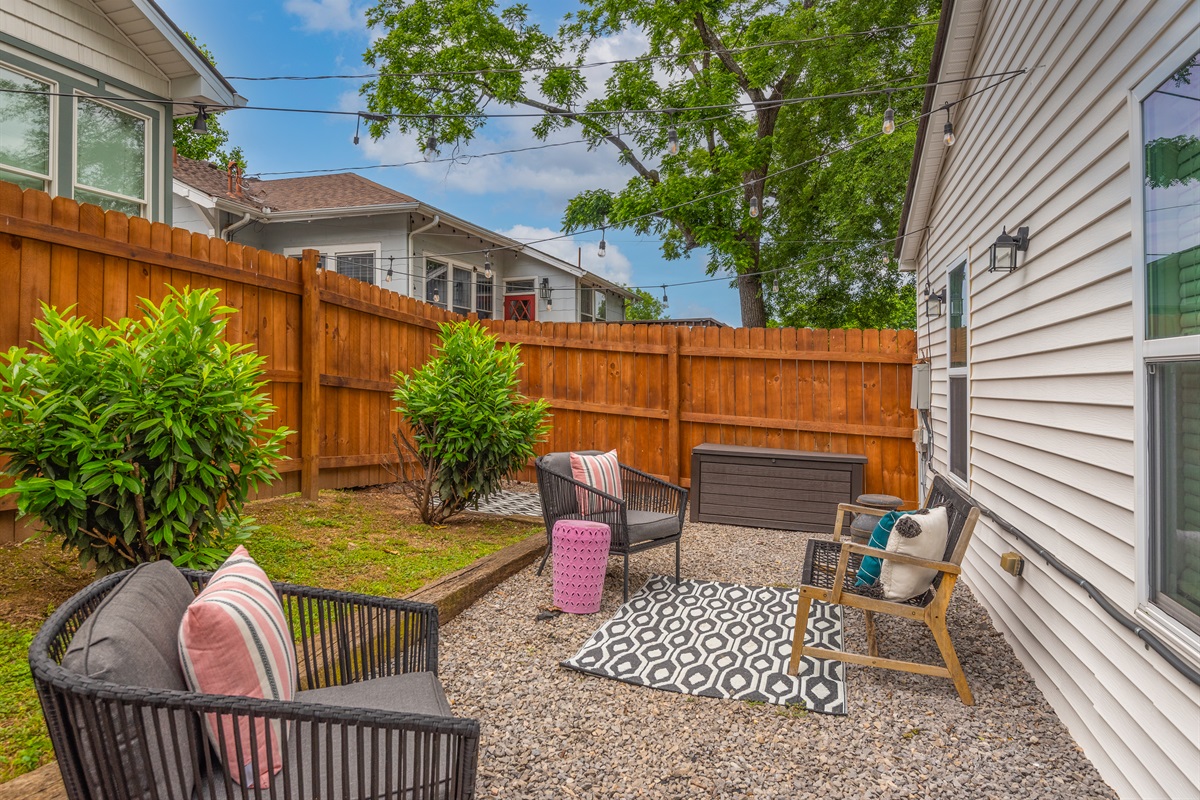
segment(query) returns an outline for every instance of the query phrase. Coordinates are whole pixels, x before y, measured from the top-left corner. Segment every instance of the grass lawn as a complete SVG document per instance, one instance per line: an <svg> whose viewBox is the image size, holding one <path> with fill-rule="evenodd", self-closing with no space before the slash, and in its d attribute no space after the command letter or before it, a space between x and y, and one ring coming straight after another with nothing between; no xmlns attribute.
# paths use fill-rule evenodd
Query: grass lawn
<svg viewBox="0 0 1200 800"><path fill-rule="evenodd" d="M246 509L261 526L246 544L249 551L273 580L395 597L409 593L436 578L466 566L477 559L542 530L542 525L477 516L456 518L439 527L423 525L403 496L386 488L357 491L327 491L314 503L290 496L251 504ZM36 539L0 547L0 662L0 784L54 759L28 667L28 648L33 635L54 608L92 580L92 574L84 570L55 543Z"/></svg>

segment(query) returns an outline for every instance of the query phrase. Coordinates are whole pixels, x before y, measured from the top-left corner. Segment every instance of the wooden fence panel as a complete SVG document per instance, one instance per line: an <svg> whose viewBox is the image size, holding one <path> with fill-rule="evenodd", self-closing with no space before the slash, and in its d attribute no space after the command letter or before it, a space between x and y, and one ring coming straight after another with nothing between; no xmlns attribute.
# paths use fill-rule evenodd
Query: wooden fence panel
<svg viewBox="0 0 1200 800"><path fill-rule="evenodd" d="M265 360L266 391L277 408L268 423L297 431L286 443L280 479L259 496L390 482L385 465L396 461L391 438L401 429L391 396L396 372L410 372L434 355L439 323L463 317L405 296L318 269L315 253L298 260L170 227L0 183L0 283L10 289L0 293L0 350L30 342L43 301L99 322L140 313L140 298L161 302L170 287L214 287L232 312L227 329L228 340L252 346ZM551 402L553 430L536 452L616 448L626 462L667 479L691 485L691 448L705 442L866 454L864 489L916 500L916 455L910 436L916 420L908 405L915 332L717 328L484 320L480 323L501 341L522 345L521 390ZM0 543L28 535L30 527L15 520L15 500L0 498ZM529 467L520 476L532 481L535 472Z"/></svg>

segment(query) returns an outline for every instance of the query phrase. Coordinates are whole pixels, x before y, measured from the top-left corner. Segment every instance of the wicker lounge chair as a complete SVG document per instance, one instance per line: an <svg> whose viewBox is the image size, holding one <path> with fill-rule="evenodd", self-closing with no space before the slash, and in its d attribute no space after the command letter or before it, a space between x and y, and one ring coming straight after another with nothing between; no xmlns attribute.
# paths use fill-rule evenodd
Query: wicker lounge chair
<svg viewBox="0 0 1200 800"><path fill-rule="evenodd" d="M554 523L563 519L585 519L610 525L611 535L610 553L624 556L623 589L626 601L629 594L629 554L674 543L676 548L675 569L677 583L680 577L681 539L688 494L686 490L623 464L620 469L623 498L619 499L572 478L569 453L549 453L535 461L547 535L547 547L537 574L542 573L553 546L552 535ZM579 510L579 491L589 492L606 501L607 510L583 516ZM599 451L580 451L586 454L599 454Z"/></svg>
<svg viewBox="0 0 1200 800"><path fill-rule="evenodd" d="M838 506L833 541L809 539L803 566L789 674L796 675L802 656L835 659L851 663L951 678L964 704L973 705L974 701L946 627L946 613L962 562L980 512L941 476L936 476L924 507L947 506L949 525L947 545L941 562L895 554L840 540L846 512L877 514L876 510L843 503ZM813 599L864 610L868 646L868 655L803 646L803 638L811 604ZM873 613L882 613L925 622L932 633L944 661L944 666L879 657ZM856 577L863 558L869 555L938 570L931 587L923 595L900 602L882 599L877 587L855 587Z"/></svg>
<svg viewBox="0 0 1200 800"><path fill-rule="evenodd" d="M32 641L30 664L68 797L73 800L151 798L275 798L295 800L314 798L465 799L474 797L480 728L477 720L452 717L437 677L438 614L432 605L275 583L296 640L300 691L294 701L215 695L115 683L82 675L61 665L75 634L127 573L118 573L100 579L71 598L52 615ZM249 722L252 742L274 730L283 757L269 786L258 788L237 785L226 775L221 756L200 731L199 720L206 713ZM211 574L182 570L196 593L205 585ZM147 609L146 628L155 628L155 609ZM157 634L153 646L172 646L163 635ZM169 631L175 621L156 627Z"/></svg>

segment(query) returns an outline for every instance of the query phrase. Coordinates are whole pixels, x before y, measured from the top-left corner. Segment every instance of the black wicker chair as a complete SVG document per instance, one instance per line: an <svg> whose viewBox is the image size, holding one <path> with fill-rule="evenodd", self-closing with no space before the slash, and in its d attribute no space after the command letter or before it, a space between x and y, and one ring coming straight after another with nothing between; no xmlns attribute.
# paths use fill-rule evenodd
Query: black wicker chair
<svg viewBox="0 0 1200 800"><path fill-rule="evenodd" d="M535 463L547 534L547 547L537 573L541 575L553 546L553 526L559 520L585 520L606 523L611 529L610 553L624 556L623 587L625 600L629 594L629 554L674 543L676 548L675 561L675 582L680 580L681 540L688 495L687 490L625 465L619 465L623 498L617 498L572 478L569 453L551 453L537 459ZM585 515L580 514L579 491L585 491L607 501L603 505L607 510ZM596 455L600 451L578 451L585 454Z"/></svg>
<svg viewBox="0 0 1200 800"><path fill-rule="evenodd" d="M66 602L46 622L31 643L30 664L68 797L74 800L160 797L147 768L184 772L197 800L334 798L467 799L475 795L480 723L471 719L295 701L281 701L125 686L80 675L60 665L74 634L124 576L120 573L98 580ZM301 690L342 687L405 673L437 673L438 613L433 605L276 583L296 643ZM200 715L213 714L249 721L253 738L275 730L284 764L268 787L242 787L227 777L218 754L198 730ZM212 574L182 570L197 593Z"/></svg>

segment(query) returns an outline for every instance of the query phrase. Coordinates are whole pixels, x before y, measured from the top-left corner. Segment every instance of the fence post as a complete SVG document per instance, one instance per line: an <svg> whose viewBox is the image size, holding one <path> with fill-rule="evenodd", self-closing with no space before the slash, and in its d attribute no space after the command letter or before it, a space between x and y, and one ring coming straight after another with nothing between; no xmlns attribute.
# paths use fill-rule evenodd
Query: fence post
<svg viewBox="0 0 1200 800"><path fill-rule="evenodd" d="M323 315L320 296L319 251L307 248L302 254L301 267L302 288L301 309L301 360L301 446L302 462L301 485L302 496L309 501L319 499L319 465L321 434L320 376L324 347Z"/></svg>
<svg viewBox="0 0 1200 800"><path fill-rule="evenodd" d="M671 482L678 485L681 479L680 402L679 345L679 327L672 325L664 326L667 337L667 364L666 375L668 383L667 401L668 405L668 418L669 478Z"/></svg>

